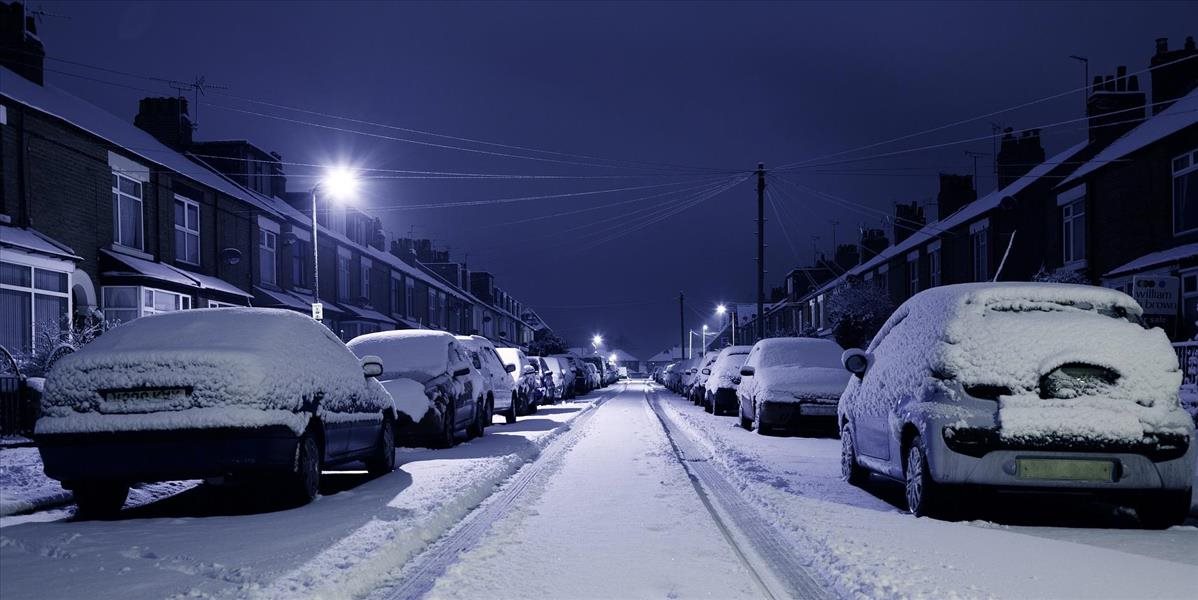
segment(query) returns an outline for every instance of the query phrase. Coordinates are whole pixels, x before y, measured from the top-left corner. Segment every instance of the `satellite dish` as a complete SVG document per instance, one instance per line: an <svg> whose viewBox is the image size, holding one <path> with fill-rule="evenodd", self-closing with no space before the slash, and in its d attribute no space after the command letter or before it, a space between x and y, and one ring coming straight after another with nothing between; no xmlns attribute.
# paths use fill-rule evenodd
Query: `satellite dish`
<svg viewBox="0 0 1198 600"><path fill-rule="evenodd" d="M295 233L291 231L286 232L281 235L282 241L283 246L289 246L295 243L298 239Z"/></svg>
<svg viewBox="0 0 1198 600"><path fill-rule="evenodd" d="M1007 211L1011 210L1015 208L1016 201L1013 197L1008 195L1001 198L999 205L1002 210Z"/></svg>
<svg viewBox="0 0 1198 600"><path fill-rule="evenodd" d="M236 265L240 263L241 259L241 251L236 248L229 247L222 250L220 254L222 261L230 265Z"/></svg>

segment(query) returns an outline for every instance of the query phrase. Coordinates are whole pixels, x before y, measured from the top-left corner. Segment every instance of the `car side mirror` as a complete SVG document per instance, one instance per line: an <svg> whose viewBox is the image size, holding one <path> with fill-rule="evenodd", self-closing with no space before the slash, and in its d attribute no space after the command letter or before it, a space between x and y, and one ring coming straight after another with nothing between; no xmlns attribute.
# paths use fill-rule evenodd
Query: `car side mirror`
<svg viewBox="0 0 1198 600"><path fill-rule="evenodd" d="M844 351L841 358L844 368L858 378L862 378L873 362L873 358L872 354L854 348Z"/></svg>
<svg viewBox="0 0 1198 600"><path fill-rule="evenodd" d="M536 369L531 365L525 365L522 372L525 374L531 374L536 372Z"/></svg>
<svg viewBox="0 0 1198 600"><path fill-rule="evenodd" d="M383 365L380 357L372 355L368 355L363 357L360 361L364 376L368 378L381 376L383 372Z"/></svg>
<svg viewBox="0 0 1198 600"><path fill-rule="evenodd" d="M739 385L741 382L741 377L737 376L735 376L731 378L731 379L733 383Z"/></svg>
<svg viewBox="0 0 1198 600"><path fill-rule="evenodd" d="M709 368L705 368L700 372L704 375L709 375L711 374L711 370Z"/></svg>
<svg viewBox="0 0 1198 600"><path fill-rule="evenodd" d="M468 367L464 367L458 369L453 372L453 377L461 377L469 375L470 371Z"/></svg>
<svg viewBox="0 0 1198 600"><path fill-rule="evenodd" d="M740 375L747 377L753 376L755 372L755 368L751 366L743 366L740 370Z"/></svg>
<svg viewBox="0 0 1198 600"><path fill-rule="evenodd" d="M506 364L505 366L505 370L507 373L511 373L515 372L516 368L516 364Z"/></svg>

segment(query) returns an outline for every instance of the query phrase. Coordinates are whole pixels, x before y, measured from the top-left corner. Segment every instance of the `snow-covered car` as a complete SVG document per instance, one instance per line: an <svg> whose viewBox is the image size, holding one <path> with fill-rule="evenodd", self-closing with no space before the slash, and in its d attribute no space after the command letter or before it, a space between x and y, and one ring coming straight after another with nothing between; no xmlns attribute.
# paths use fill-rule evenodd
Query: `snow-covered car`
<svg viewBox="0 0 1198 600"><path fill-rule="evenodd" d="M964 490L980 487L1030 491L1063 491L1101 497L1134 507L1144 525L1156 528L1182 522L1189 509L1196 455L1194 427L1177 400L1182 375L1173 349L1163 330L1144 328L1138 303L1116 290L1074 285L1023 283L984 283L937 287L915 295L896 310L865 350L847 350L842 357L845 368L854 374L839 403L843 477L857 483L870 471L905 482L909 511L918 516L970 505L957 501Z"/></svg>
<svg viewBox="0 0 1198 600"><path fill-rule="evenodd" d="M677 363L673 363L664 376L663 385L676 393L680 393L682 378L692 366L693 359L683 359Z"/></svg>
<svg viewBox="0 0 1198 600"><path fill-rule="evenodd" d="M504 364L490 340L482 336L474 335L470 336L455 336L472 354L472 358L478 358L476 367L487 381L486 387L490 389L486 401L489 414L504 414L507 423L516 423L517 411L516 385L511 376L515 369Z"/></svg>
<svg viewBox="0 0 1198 600"><path fill-rule="evenodd" d="M590 391L585 369L581 360L576 356L572 354L559 354L554 356L565 369L568 392L568 397L572 398L579 395L583 395Z"/></svg>
<svg viewBox="0 0 1198 600"><path fill-rule="evenodd" d="M535 404L530 408L530 412L536 412L537 405L541 403L551 403L561 397L561 392L555 383L553 370L549 366L544 357L535 356L529 356L529 361L536 371L541 383L541 394L537 404Z"/></svg>
<svg viewBox="0 0 1198 600"><path fill-rule="evenodd" d="M597 367L589 362L583 361L582 366L585 368L588 381L588 385L590 389L598 389L602 384L601 377Z"/></svg>
<svg viewBox="0 0 1198 600"><path fill-rule="evenodd" d="M304 315L284 310L253 308L224 308L173 312L143 317L115 327L78 351L60 359L48 375L35 434L46 474L73 491L81 515L105 515L121 509L132 483L184 479L225 478L261 484L288 504L304 503L316 497L322 466L364 460L372 472L389 472L394 466L396 409L391 398L376 379L386 366L374 355L356 358L330 330Z"/></svg>
<svg viewBox="0 0 1198 600"><path fill-rule="evenodd" d="M463 431L469 439L483 435L489 417L480 388L482 378L474 368L468 350L451 334L440 331L416 329L375 332L356 337L348 343L349 349L359 356L380 356L386 368L378 379L393 397L413 399L414 382L420 387L424 397L424 403L412 402L402 405L396 421L401 441L426 443L436 447L447 448L457 443L458 434Z"/></svg>
<svg viewBox="0 0 1198 600"><path fill-rule="evenodd" d="M553 387L555 393L553 399L554 401L565 400L569 399L573 397L573 381L569 371L568 363L557 357L552 356L548 357L542 357L542 361L551 375L551 379Z"/></svg>
<svg viewBox="0 0 1198 600"><path fill-rule="evenodd" d="M778 429L794 429L807 425L813 418L826 419L828 424L834 423L839 399L849 381L841 363L842 348L835 341L818 338L782 337L764 339L755 343L740 371L742 379L737 391L740 425L746 429L755 429L763 435Z"/></svg>
<svg viewBox="0 0 1198 600"><path fill-rule="evenodd" d="M705 387L706 381L711 372L710 368L719 357L719 350L711 350L706 353L698 363L696 372L693 377L687 391L687 395L694 405L699 405L703 401L705 394Z"/></svg>
<svg viewBox="0 0 1198 600"><path fill-rule="evenodd" d="M751 346L728 346L721 350L716 360L709 369L704 391L704 410L717 415L733 413L737 402L737 389L741 381L740 370L751 350Z"/></svg>
<svg viewBox="0 0 1198 600"><path fill-rule="evenodd" d="M508 373L515 387L516 397L516 415L525 415L534 410L544 393L544 388L539 369L539 360L530 359L523 351L517 348L497 348L496 352L505 365L513 367Z"/></svg>
<svg viewBox="0 0 1198 600"><path fill-rule="evenodd" d="M589 364L595 368L595 376L592 382L592 388L597 389L602 387L606 387L609 383L608 376L612 368L605 363L603 359L597 356L588 356L580 358L584 364Z"/></svg>

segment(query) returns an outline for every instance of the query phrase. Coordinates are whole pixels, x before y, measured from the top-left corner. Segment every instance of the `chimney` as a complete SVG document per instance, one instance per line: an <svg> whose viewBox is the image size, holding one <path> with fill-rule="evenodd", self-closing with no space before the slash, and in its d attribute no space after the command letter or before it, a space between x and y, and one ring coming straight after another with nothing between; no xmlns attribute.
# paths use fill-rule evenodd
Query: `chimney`
<svg viewBox="0 0 1198 600"><path fill-rule="evenodd" d="M940 188L937 196L938 220L943 220L977 198L971 175L960 175L945 173L940 173Z"/></svg>
<svg viewBox="0 0 1198 600"><path fill-rule="evenodd" d="M1135 127L1143 120L1146 101L1145 94L1139 90L1138 79L1126 77L1126 66L1118 66L1116 76L1096 77L1093 89L1087 100L1087 112L1090 143L1107 144ZM1102 86L1098 85L1102 78Z"/></svg>
<svg viewBox="0 0 1198 600"><path fill-rule="evenodd" d="M1045 152L1041 143L1039 128L1023 132L1021 136L1016 137L1011 128L1005 129L997 159L998 181L998 189L1002 189L1024 175L1035 166L1043 162L1045 158Z"/></svg>
<svg viewBox="0 0 1198 600"><path fill-rule="evenodd" d="M908 204L896 204L894 208L893 237L894 243L898 244L912 235L926 224L926 220L923 208L917 202L913 201Z"/></svg>
<svg viewBox="0 0 1198 600"><path fill-rule="evenodd" d="M1169 52L1167 38L1157 38L1156 43L1156 51L1150 61L1151 72L1152 114L1157 114L1169 107L1176 100L1186 95L1198 85L1198 59L1190 58L1198 54L1193 36L1186 38L1183 48ZM1175 62L1167 66L1159 66Z"/></svg>
<svg viewBox="0 0 1198 600"><path fill-rule="evenodd" d="M840 244L837 248L835 253L834 262L843 270L847 270L856 266L861 262L860 258L860 254L858 246L851 244Z"/></svg>
<svg viewBox="0 0 1198 600"><path fill-rule="evenodd" d="M134 125L145 131L162 143L178 151L186 151L192 144L193 127L188 115L188 104L186 99L181 97L162 97L158 98L142 98L139 103L139 111L134 120Z"/></svg>
<svg viewBox="0 0 1198 600"><path fill-rule="evenodd" d="M26 13L25 8L21 2L14 2L10 4L0 4L0 64L24 78L38 85L44 85L44 66L45 52L43 44L37 35L35 17Z"/></svg>
<svg viewBox="0 0 1198 600"><path fill-rule="evenodd" d="M861 230L860 245L862 249L860 253L861 262L867 262L876 256L884 250L890 245L882 229L865 229Z"/></svg>

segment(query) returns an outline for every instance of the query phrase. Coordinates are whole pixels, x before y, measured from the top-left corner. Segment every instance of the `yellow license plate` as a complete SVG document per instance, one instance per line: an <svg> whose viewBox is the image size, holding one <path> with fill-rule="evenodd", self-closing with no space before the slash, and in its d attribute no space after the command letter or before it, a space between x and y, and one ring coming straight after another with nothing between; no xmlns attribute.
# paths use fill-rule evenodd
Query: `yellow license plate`
<svg viewBox="0 0 1198 600"><path fill-rule="evenodd" d="M1054 459L1017 459L1016 464L1017 468L1016 475L1022 479L1061 480L1074 481L1114 481L1115 465L1114 461L1098 460Z"/></svg>

